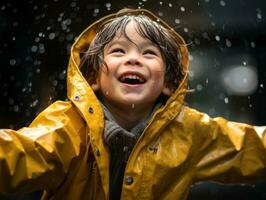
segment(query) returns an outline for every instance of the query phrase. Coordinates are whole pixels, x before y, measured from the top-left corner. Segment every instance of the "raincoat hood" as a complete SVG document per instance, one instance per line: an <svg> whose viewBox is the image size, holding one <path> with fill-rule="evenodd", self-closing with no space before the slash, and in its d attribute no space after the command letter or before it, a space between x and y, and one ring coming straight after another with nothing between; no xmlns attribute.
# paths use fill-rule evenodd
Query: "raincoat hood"
<svg viewBox="0 0 266 200"><path fill-rule="evenodd" d="M187 45L181 36L171 28L168 24L158 17L149 11L144 9L135 9L137 10L129 9L125 9L125 11L112 14L106 16L100 19L91 25L82 32L73 45L71 49L71 55L69 64L67 81L68 93L68 98L73 100L79 96L78 98L88 98L93 92L87 81L83 76L79 68L81 60L80 55L88 50L90 44L93 40L99 29L102 25L111 20L123 15L144 15L148 17L152 20L157 22L165 28L172 31L179 48L180 57L181 59L180 63L181 67L185 73L184 79L179 86L168 102L172 102L178 98L179 102L182 103L187 87L188 61L189 63ZM92 102L98 102L96 97L97 96L93 95L90 100ZM98 105L94 105L98 108L100 107L99 103Z"/></svg>

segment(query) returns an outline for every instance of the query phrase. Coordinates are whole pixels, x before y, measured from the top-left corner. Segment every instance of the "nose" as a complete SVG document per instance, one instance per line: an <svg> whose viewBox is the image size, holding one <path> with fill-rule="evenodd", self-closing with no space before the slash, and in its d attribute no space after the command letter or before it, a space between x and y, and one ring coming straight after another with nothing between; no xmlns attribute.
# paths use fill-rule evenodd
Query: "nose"
<svg viewBox="0 0 266 200"><path fill-rule="evenodd" d="M132 65L140 65L140 63L138 59L136 58L130 58L127 60L127 64Z"/></svg>
<svg viewBox="0 0 266 200"><path fill-rule="evenodd" d="M134 52L134 54L132 51L130 54L129 52L126 62L126 64L131 65L140 65L141 64L140 59L140 57L138 53Z"/></svg>

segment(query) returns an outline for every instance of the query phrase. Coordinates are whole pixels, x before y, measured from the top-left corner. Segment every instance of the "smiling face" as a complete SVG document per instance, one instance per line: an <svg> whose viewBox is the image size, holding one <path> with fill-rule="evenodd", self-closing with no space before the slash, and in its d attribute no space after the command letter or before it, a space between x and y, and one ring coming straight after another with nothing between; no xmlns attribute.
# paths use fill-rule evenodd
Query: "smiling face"
<svg viewBox="0 0 266 200"><path fill-rule="evenodd" d="M103 58L108 70L101 69L99 73L97 83L93 85L93 90L100 92L103 103L108 107L112 106L124 108L131 107L132 105L141 107L143 109L151 109L158 97L163 93L166 95L170 95L170 90L165 85L164 79L165 75L165 64L159 48L149 40L140 36L136 29L136 25L134 21L130 21L126 27L125 31L126 35L118 33L114 39L104 47Z"/></svg>

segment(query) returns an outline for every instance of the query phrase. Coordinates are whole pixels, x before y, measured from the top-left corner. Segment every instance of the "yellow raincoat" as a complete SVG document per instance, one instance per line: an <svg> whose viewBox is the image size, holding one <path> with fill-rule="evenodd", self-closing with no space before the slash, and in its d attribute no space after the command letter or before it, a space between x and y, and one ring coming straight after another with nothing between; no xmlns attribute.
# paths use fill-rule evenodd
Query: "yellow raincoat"
<svg viewBox="0 0 266 200"><path fill-rule="evenodd" d="M115 14L101 19L86 29L72 46L67 78L69 101L65 102L60 101L56 102L43 111L32 123L28 128L23 128L17 131L5 129L0 131L0 193L6 194L23 193L38 190L45 190L43 199L66 200L103 200L108 199L109 187L109 167L110 155L103 138L104 118L102 109L94 93L82 75L78 68L80 60L79 52L84 52L95 35L95 31L100 24L115 17ZM238 182L265 179L266 175L266 128L231 122L221 118L211 118L207 115L199 112L183 105L184 96L186 92L187 75L181 85L169 99L164 107L160 108L154 115L135 146L129 158L125 171L121 199L128 200L154 199L159 200L177 200L186 199L191 184L197 181L213 180L224 182ZM176 40L180 45L180 50L182 54L182 66L187 70L188 64L188 54L186 46L182 38L176 33ZM159 18L144 10L136 10L135 13L142 13L155 20ZM168 25L160 19L161 24L170 29Z"/></svg>

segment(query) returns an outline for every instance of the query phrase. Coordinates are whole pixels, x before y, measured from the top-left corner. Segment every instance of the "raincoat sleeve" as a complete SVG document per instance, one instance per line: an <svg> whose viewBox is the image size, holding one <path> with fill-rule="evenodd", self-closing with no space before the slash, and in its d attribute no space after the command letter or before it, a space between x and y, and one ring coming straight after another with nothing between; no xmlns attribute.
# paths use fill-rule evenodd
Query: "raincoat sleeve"
<svg viewBox="0 0 266 200"><path fill-rule="evenodd" d="M195 146L194 150L196 157L194 158L196 171L195 178L196 176L196 181L203 181L212 180L227 183L249 182L261 180L266 180L266 126L253 126L246 124L228 121L223 118L211 118L206 114L190 109L188 116L191 122L187 123L192 127L194 133L193 138Z"/></svg>
<svg viewBox="0 0 266 200"><path fill-rule="evenodd" d="M58 101L50 106L40 114L32 123L29 127L21 129L17 131L6 129L0 130L0 193L6 194L13 193L22 193L44 189L53 189L61 183L69 169L71 162L79 155L82 146L81 133L84 126L81 118L73 108L70 102L60 102Z"/></svg>

